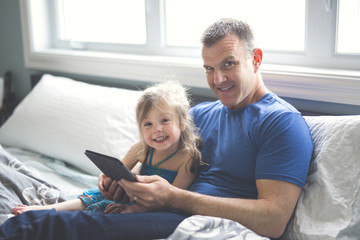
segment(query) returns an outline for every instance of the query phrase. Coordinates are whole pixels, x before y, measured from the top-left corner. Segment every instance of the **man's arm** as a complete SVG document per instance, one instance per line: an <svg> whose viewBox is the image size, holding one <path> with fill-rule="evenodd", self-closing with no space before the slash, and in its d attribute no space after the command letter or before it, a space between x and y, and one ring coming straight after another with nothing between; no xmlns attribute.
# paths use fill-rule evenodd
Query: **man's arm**
<svg viewBox="0 0 360 240"><path fill-rule="evenodd" d="M260 235L270 237L276 238L282 235L294 209L302 188L294 184L282 181L261 179L256 182L258 190L258 199L249 199L227 198L209 196L192 192L174 187L159 177L155 176L138 176L138 182L134 183L124 180L118 182L122 188L130 195L137 197L137 202L147 210L152 210L168 208L181 210L191 214L195 214L219 217L230 219L236 221Z"/></svg>

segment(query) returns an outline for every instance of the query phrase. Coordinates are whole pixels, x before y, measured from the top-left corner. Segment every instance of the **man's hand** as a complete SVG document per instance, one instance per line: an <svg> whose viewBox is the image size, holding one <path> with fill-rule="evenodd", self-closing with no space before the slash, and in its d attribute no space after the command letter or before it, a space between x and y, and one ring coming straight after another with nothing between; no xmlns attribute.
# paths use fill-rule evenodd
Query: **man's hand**
<svg viewBox="0 0 360 240"><path fill-rule="evenodd" d="M151 211L156 210L163 209L168 207L168 203L172 196L172 190L177 187L173 187L168 181L156 175L150 176L144 176L136 175L138 182L131 182L123 179L118 182L121 187L127 194L132 201L134 198L139 206L146 211Z"/></svg>

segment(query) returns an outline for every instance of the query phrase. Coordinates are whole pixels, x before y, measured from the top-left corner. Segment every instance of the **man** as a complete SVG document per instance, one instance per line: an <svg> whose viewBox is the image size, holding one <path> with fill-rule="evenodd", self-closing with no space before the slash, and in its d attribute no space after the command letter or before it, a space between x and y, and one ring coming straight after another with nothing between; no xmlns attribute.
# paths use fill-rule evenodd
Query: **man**
<svg viewBox="0 0 360 240"><path fill-rule="evenodd" d="M203 143L202 148L203 160L208 163L199 173L189 190L177 189L159 176L137 176L138 182L130 182L123 180L118 182L109 180L103 174L99 178L99 187L105 197L115 200L119 198L123 189L131 199L135 199L140 207L149 212L133 214L111 214L113 215L57 212L44 213L40 216L30 216L31 212L20 215L21 219L7 221L1 231L19 232L23 235L40 238L44 236L38 229L50 228L49 239L59 235L63 238L70 236L96 238L101 233L102 239L114 237L132 238L163 238L169 235L181 221L189 215L194 214L222 217L236 221L260 235L276 238L282 235L294 209L302 188L305 182L313 147L309 130L302 116L290 105L265 88L259 70L263 57L261 49L254 47L254 39L251 28L245 23L231 19L221 19L206 30L202 38L202 56L209 86L220 101L199 104L192 109L195 123L199 129ZM176 212L153 212L173 208ZM16 226L19 221L25 226ZM88 227L88 233L83 227Z"/></svg>
<svg viewBox="0 0 360 240"><path fill-rule="evenodd" d="M196 125L200 130L203 146L202 152L205 161L210 165L203 170L188 191L177 189L168 184L161 178L154 176L138 176L139 181L147 184L129 182L124 180L119 183L129 196L135 196L138 204L149 210L167 208L180 210L188 213L215 216L234 220L263 236L280 237L283 233L293 211L306 178L312 151L312 141L307 125L299 113L291 106L266 89L259 71L263 56L261 49L254 47L252 30L247 24L231 19L222 19L208 28L202 38L202 56L209 86L220 101L197 105L193 110ZM116 194L116 184L112 184L108 191ZM103 194L112 196L103 189ZM105 182L106 187L110 183Z"/></svg>

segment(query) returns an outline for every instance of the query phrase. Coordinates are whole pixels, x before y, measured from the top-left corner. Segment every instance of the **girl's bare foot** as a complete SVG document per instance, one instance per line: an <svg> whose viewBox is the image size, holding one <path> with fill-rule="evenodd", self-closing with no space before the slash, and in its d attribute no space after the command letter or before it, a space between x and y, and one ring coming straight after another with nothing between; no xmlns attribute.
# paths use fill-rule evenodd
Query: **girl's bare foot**
<svg viewBox="0 0 360 240"><path fill-rule="evenodd" d="M34 210L48 210L54 208L50 205L43 206L41 205L30 205L32 206L24 205L19 205L15 207L11 210L11 214L18 215L27 211Z"/></svg>

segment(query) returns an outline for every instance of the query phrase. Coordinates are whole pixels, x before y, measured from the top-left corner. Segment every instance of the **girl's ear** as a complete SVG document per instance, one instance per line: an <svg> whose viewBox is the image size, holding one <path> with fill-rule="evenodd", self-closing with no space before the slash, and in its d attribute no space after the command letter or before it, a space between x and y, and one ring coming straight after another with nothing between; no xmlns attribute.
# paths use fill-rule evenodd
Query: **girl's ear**
<svg viewBox="0 0 360 240"><path fill-rule="evenodd" d="M179 125L181 132L185 131L186 127L185 124L181 123Z"/></svg>
<svg viewBox="0 0 360 240"><path fill-rule="evenodd" d="M185 117L184 116L182 120L181 118L183 117L179 117L178 120L179 127L181 132L185 131L186 129L186 124L182 121L187 121L184 119L188 119Z"/></svg>

